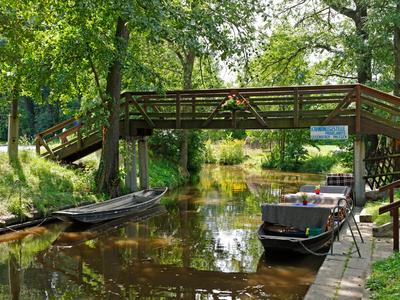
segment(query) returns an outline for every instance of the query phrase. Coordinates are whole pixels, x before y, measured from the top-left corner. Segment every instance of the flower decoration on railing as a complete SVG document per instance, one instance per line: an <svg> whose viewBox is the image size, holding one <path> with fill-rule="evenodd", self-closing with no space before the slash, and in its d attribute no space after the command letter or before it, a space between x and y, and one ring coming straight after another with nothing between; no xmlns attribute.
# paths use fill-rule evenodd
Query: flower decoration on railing
<svg viewBox="0 0 400 300"><path fill-rule="evenodd" d="M232 94L227 96L225 101L222 105L222 109L227 110L235 111L238 110L244 110L246 109L248 104L248 100L242 96L240 95L234 94Z"/></svg>

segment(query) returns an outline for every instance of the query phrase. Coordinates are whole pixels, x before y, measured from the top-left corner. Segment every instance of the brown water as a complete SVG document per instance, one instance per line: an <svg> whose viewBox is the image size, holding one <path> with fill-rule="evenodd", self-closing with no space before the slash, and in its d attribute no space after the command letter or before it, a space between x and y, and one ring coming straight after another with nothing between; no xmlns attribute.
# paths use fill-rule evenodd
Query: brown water
<svg viewBox="0 0 400 300"><path fill-rule="evenodd" d="M147 214L85 228L59 223L28 229L24 231L0 236L0 299L241 299L301 299L307 291L323 259L310 256L283 255L279 257L265 254L256 236L256 230L260 222L260 203L277 201L281 194L297 191L300 185L308 183L319 183L324 179L318 175L273 172L269 171L253 172L236 167L223 167L211 165L205 167L201 174L199 183L169 194L165 199L167 209L157 206Z"/></svg>

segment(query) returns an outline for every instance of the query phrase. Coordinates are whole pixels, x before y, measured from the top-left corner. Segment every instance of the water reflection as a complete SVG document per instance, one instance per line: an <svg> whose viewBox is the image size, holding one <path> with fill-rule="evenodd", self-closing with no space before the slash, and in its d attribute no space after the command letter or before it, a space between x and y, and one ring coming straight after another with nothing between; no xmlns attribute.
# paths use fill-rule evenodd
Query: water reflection
<svg viewBox="0 0 400 300"><path fill-rule="evenodd" d="M157 207L146 215L130 217L125 219L83 228L62 223L58 223L0 237L4 242L0 244L0 293L4 299L57 299L63 297L67 299L122 299L251 299L302 299L322 260L312 257L277 257L265 256L255 234L256 228L260 222L260 203L277 201L282 193L296 191L301 184L321 182L321 176L260 171L256 173L236 167L224 167L208 166L203 170L200 182L195 186L186 187L167 196L166 201L167 210Z"/></svg>

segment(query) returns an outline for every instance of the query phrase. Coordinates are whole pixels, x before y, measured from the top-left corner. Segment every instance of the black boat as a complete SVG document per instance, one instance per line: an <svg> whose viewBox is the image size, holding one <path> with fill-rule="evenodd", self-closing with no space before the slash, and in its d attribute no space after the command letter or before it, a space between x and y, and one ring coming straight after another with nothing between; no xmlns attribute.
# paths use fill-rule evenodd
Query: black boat
<svg viewBox="0 0 400 300"><path fill-rule="evenodd" d="M161 198L166 192L168 188L151 188L153 189L144 190L136 192L102 202L65 210L53 212L52 215L53 216L64 221L80 222L85 223L97 223L123 217L132 214L141 212L159 203Z"/></svg>
<svg viewBox="0 0 400 300"><path fill-rule="evenodd" d="M318 235L309 237L305 236L291 236L288 232L286 236L275 234L269 231L265 224L262 224L258 229L258 237L264 248L266 252L272 252L291 251L303 254L310 254L310 250L313 252L318 252L322 250L328 248L332 240L332 230L326 231ZM297 232L293 235L302 235Z"/></svg>
<svg viewBox="0 0 400 300"><path fill-rule="evenodd" d="M334 198L339 194L335 190L336 194L330 193L324 193L325 197L321 197L308 193L309 198L313 199L312 203L305 205L296 201L287 203L271 204L265 204L262 206L263 216L263 224L258 228L257 235L266 252L277 252L286 251L295 252L303 254L310 254L313 252L321 252L328 248L333 240L336 233L345 221L348 210L352 210L351 199L344 195L335 200ZM286 199L292 199L294 194Z"/></svg>

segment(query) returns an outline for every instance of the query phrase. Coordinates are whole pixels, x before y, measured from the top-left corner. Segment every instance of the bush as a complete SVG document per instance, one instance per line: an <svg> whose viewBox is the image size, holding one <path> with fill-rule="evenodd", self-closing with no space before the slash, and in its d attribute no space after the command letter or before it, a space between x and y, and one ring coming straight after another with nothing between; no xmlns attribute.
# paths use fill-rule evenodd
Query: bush
<svg viewBox="0 0 400 300"><path fill-rule="evenodd" d="M329 155L326 156L322 155L316 155L318 156L311 157L304 161L299 169L304 172L317 173L324 173L329 172L332 167L336 164L338 160L335 156Z"/></svg>
<svg viewBox="0 0 400 300"><path fill-rule="evenodd" d="M208 140L205 144L205 148L204 157L205 163L209 163L212 164L217 162L217 158L215 154L215 150L213 146L212 145L211 140Z"/></svg>
<svg viewBox="0 0 400 300"><path fill-rule="evenodd" d="M154 158L149 160L149 172L150 186L155 187L162 187L166 186L171 189L179 186L180 185L184 184L187 179L183 177L179 171L177 164L174 164L164 159L156 159Z"/></svg>
<svg viewBox="0 0 400 300"><path fill-rule="evenodd" d="M243 151L244 142L239 140L225 140L227 141L222 141L219 145L219 163L221 164L230 165L239 164L243 162L244 160L244 149Z"/></svg>

